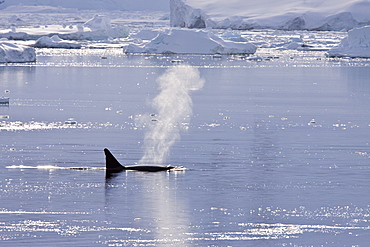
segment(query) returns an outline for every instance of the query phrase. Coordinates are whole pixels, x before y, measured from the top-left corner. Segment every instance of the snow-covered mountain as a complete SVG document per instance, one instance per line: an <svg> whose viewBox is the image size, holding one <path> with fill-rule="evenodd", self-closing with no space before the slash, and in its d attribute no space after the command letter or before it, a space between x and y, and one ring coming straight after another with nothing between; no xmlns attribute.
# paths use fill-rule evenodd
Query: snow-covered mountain
<svg viewBox="0 0 370 247"><path fill-rule="evenodd" d="M144 10L169 11L169 0L134 0L136 1L128 0L0 0L0 9L4 9L10 6L15 5L40 6L42 5L49 6L67 8L71 8L83 10L131 10L129 11L138 10Z"/></svg>
<svg viewBox="0 0 370 247"><path fill-rule="evenodd" d="M171 11L171 26L176 27L201 28L221 28L225 29L229 28L242 30L251 29L268 28L290 30L345 30L347 31L354 28L370 25L370 0L364 0L252 0L155 0L79 0L0 0L0 10L7 9L11 6L21 5L26 6L45 6L58 7L61 12L65 12L69 9L78 10L122 10L135 11L139 10L164 11Z"/></svg>
<svg viewBox="0 0 370 247"><path fill-rule="evenodd" d="M281 0L277 1L271 0L208 0L170 0L171 22L171 26L176 27L201 28L224 28L241 29L266 28L290 30L316 30L320 31L333 30L348 30L370 24L370 1L366 0Z"/></svg>

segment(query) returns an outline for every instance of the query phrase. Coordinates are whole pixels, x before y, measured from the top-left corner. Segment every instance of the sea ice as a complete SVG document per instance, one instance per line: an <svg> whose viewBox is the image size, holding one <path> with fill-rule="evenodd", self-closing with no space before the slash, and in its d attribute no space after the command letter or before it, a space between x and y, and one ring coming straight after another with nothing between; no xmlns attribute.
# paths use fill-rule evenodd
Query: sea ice
<svg viewBox="0 0 370 247"><path fill-rule="evenodd" d="M89 28L94 31L101 30L107 30L111 29L111 18L108 16L104 15L100 15L96 14L93 18L88 21L84 23L84 26Z"/></svg>
<svg viewBox="0 0 370 247"><path fill-rule="evenodd" d="M247 42L234 42L229 40L225 40L207 31L200 30L178 29L170 29L172 30L160 31L156 37L148 42L145 42L133 44L129 44L125 49L125 53L151 53L174 54L252 54L256 52L256 46Z"/></svg>
<svg viewBox="0 0 370 247"><path fill-rule="evenodd" d="M146 40L147 41L154 39L158 34L161 31L159 30L151 30L145 29L135 34L130 35L130 39L131 37L134 41L134 42L138 43L142 42Z"/></svg>
<svg viewBox="0 0 370 247"><path fill-rule="evenodd" d="M0 41L0 63L6 63L27 62L32 62L36 61L36 53L34 48L22 45L15 44L7 41Z"/></svg>
<svg viewBox="0 0 370 247"><path fill-rule="evenodd" d="M60 38L59 37L58 35L55 35L51 37L51 38L47 36L44 36L38 39L33 46L39 48L81 48L81 44L71 41L67 41Z"/></svg>
<svg viewBox="0 0 370 247"><path fill-rule="evenodd" d="M82 19L77 14L66 12L61 13L60 16L52 13L44 14L40 17L40 14L31 12L28 16L21 12L21 16L28 20L20 24L15 20L21 19L16 15L12 15L8 20L0 14L0 21L5 22L1 25L4 27L0 30L0 38L6 38L10 40L36 40L44 36L50 36L57 34L61 39L68 40L103 40L119 38L126 38L130 32L129 28L119 23L112 24L109 15L100 15L96 14L94 17L82 22ZM59 19L64 16L67 18L73 18L76 20L80 20L81 22L70 21ZM5 16L10 13L6 10L0 11ZM33 23L29 16L33 16L36 24ZM42 41L50 43L50 40L44 40ZM62 21L61 25L56 23L61 21Z"/></svg>
<svg viewBox="0 0 370 247"><path fill-rule="evenodd" d="M332 57L370 57L370 26L365 26L367 27L357 28L349 31L348 36L344 38L338 46L334 47L328 51L328 55Z"/></svg>
<svg viewBox="0 0 370 247"><path fill-rule="evenodd" d="M73 36L79 36L84 37L78 39L96 40L100 40L112 38L126 38L129 34L129 28L119 25L113 27L111 23L111 18L106 15L100 15L96 14L94 17L83 24L83 27L80 27L78 32L74 34L67 35L70 39L74 39ZM91 30L85 30L84 27L85 27Z"/></svg>

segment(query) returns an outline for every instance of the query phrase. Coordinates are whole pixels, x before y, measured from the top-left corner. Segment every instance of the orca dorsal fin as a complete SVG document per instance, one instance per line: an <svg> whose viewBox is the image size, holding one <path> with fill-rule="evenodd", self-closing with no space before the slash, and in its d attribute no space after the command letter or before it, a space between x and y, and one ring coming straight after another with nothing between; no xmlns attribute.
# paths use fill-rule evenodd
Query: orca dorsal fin
<svg viewBox="0 0 370 247"><path fill-rule="evenodd" d="M105 148L104 151L106 159L106 171L114 172L117 171L121 171L125 169L125 167L120 164L117 160L107 148Z"/></svg>

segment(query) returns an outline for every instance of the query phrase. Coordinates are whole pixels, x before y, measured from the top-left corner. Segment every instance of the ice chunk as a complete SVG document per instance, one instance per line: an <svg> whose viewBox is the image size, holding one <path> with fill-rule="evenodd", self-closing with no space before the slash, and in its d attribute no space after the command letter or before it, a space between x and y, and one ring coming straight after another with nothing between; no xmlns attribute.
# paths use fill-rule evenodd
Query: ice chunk
<svg viewBox="0 0 370 247"><path fill-rule="evenodd" d="M194 8L185 3L185 1L179 0L171 0L170 3L170 22L171 26L176 27L199 28L205 28L206 24L205 19L201 10L199 9Z"/></svg>
<svg viewBox="0 0 370 247"><path fill-rule="evenodd" d="M0 104L9 104L9 98L5 97L0 97Z"/></svg>
<svg viewBox="0 0 370 247"><path fill-rule="evenodd" d="M55 35L51 37L51 38L47 36L44 36L40 38L35 42L34 47L41 48L81 48L81 45L75 42L71 41L67 41L60 38L59 36Z"/></svg>
<svg viewBox="0 0 370 247"><path fill-rule="evenodd" d="M0 41L0 63L5 63L26 62L32 62L36 61L36 53L34 48L22 45L20 45L5 41Z"/></svg>
<svg viewBox="0 0 370 247"><path fill-rule="evenodd" d="M89 28L93 31L103 30L107 30L111 29L111 19L109 16L101 15L95 15L94 17L85 23L84 22L84 26Z"/></svg>
<svg viewBox="0 0 370 247"><path fill-rule="evenodd" d="M131 44L126 47L125 52L130 53L151 53L174 54L251 54L255 53L257 48L253 44L246 42L236 42L224 40L221 38L206 31L201 30L179 29L170 30L159 32L157 36L149 42L141 44Z"/></svg>
<svg viewBox="0 0 370 247"><path fill-rule="evenodd" d="M348 32L348 37L345 37L338 46L334 47L328 51L328 55L332 57L370 57L370 26L354 29Z"/></svg>
<svg viewBox="0 0 370 247"><path fill-rule="evenodd" d="M68 120L63 123L66 125L76 125L77 123L77 121L73 118L69 118Z"/></svg>
<svg viewBox="0 0 370 247"><path fill-rule="evenodd" d="M224 40L228 40L236 42L247 42L248 40L243 37L242 37L240 33L236 31L226 31L228 32L224 32L221 36Z"/></svg>
<svg viewBox="0 0 370 247"><path fill-rule="evenodd" d="M151 40L155 38L158 34L161 31L159 30L151 30L146 29L142 30L136 34L131 35L131 39L132 38L136 40L140 40L142 41L147 40Z"/></svg>

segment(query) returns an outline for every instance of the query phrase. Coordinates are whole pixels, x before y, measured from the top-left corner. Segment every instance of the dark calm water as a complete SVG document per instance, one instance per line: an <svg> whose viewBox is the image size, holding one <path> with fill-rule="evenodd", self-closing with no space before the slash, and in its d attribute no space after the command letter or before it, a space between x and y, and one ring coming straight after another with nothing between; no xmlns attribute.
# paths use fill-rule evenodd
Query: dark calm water
<svg viewBox="0 0 370 247"><path fill-rule="evenodd" d="M329 60L319 53L301 58L288 54L258 62L238 57L213 58L208 56L183 57L125 56L119 53L103 54L108 59L101 59L103 51L66 52L59 56L47 56L47 50L39 52L38 63L33 65L5 65L0 67L0 94L11 98L10 106L0 106L0 236L0 246L158 246L367 246L370 235L370 164L370 99L369 62L358 60ZM185 131L181 131L181 139L174 144L165 164L186 166L186 171L153 173L123 172L107 179L104 170L98 169L105 166L103 148L108 147L123 164L135 164L143 155L143 140L147 127L134 119L156 113L149 103L159 92L156 80L170 67L175 66L183 60L198 70L206 82L202 90L192 92L193 113ZM89 170L69 170L68 167L94 167Z"/></svg>

